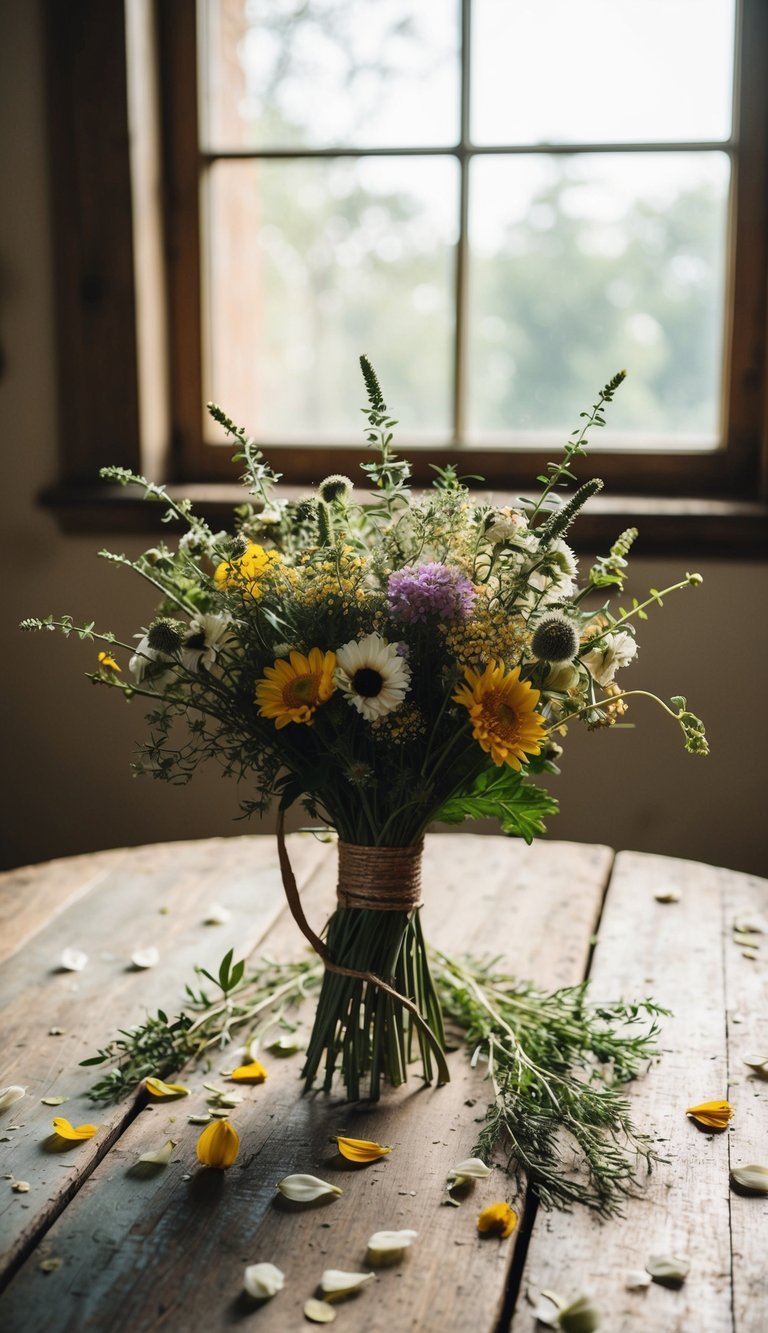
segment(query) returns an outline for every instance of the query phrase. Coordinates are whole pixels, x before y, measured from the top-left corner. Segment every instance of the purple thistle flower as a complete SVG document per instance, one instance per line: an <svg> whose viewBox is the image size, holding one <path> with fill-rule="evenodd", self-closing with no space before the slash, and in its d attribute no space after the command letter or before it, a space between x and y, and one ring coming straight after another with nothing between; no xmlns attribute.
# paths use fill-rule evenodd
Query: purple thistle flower
<svg viewBox="0 0 768 1333"><path fill-rule="evenodd" d="M414 567L406 567L390 575L387 588L390 611L395 618L406 623L425 622L432 617L451 622L468 619L477 597L469 579L457 569L436 562Z"/></svg>

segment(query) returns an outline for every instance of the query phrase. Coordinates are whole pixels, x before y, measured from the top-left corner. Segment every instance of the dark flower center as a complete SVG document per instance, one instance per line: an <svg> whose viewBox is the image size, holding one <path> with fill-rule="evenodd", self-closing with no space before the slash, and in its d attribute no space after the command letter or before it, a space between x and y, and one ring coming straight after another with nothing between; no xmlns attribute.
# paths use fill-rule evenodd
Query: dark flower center
<svg viewBox="0 0 768 1333"><path fill-rule="evenodd" d="M363 667L357 671L352 679L352 685L355 692L359 695L366 698L376 697L384 686L384 680L380 672L370 667Z"/></svg>
<svg viewBox="0 0 768 1333"><path fill-rule="evenodd" d="M206 647L205 633L201 630L187 636L185 640L185 646L188 650L203 651Z"/></svg>

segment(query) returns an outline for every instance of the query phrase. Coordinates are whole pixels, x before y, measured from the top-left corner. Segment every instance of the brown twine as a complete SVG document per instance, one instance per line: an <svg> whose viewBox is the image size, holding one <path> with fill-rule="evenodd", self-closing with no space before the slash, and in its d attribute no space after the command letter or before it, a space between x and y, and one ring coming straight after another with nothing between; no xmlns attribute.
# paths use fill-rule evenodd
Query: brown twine
<svg viewBox="0 0 768 1333"><path fill-rule="evenodd" d="M341 975L362 980L383 990L409 1011L422 1034L431 1047L438 1068L438 1083L443 1084L451 1081L444 1053L439 1042L413 1001L399 993L396 989L374 974L345 967L335 963L331 959L326 945L313 931L306 919L286 846L284 825L285 811L279 810L277 821L277 840L279 861L283 885L289 908L299 928L322 961L326 970Z"/></svg>
<svg viewBox="0 0 768 1333"><path fill-rule="evenodd" d="M356 845L338 841L339 863L337 894L339 906L343 908L358 908L382 911L411 911L420 907L422 842L414 846L400 847L373 847Z"/></svg>

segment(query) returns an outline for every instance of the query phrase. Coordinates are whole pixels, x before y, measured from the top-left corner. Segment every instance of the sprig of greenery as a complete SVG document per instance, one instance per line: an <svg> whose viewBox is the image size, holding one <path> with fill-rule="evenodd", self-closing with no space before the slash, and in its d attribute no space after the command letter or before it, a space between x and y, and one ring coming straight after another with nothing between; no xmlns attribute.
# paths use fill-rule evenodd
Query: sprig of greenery
<svg viewBox="0 0 768 1333"><path fill-rule="evenodd" d="M248 483L251 493L259 496L266 508L272 507L273 501L273 488L283 475L274 471L266 462L262 451L253 438L249 436L243 427L238 427L219 406L209 401L206 406L210 415L236 443L238 449L232 457L234 461L244 462L245 466L244 478Z"/></svg>
<svg viewBox="0 0 768 1333"><path fill-rule="evenodd" d="M647 999L639 1003L591 1004L586 983L547 993L478 961L458 961L441 952L429 949L430 965L445 1016L459 1029L473 1066L485 1061L492 1093L474 1151L489 1162L498 1151L506 1154L505 1168L513 1175L527 1178L544 1206L567 1208L580 1203L605 1216L620 1213L623 1200L638 1190L637 1166L651 1170L658 1157L647 1136L634 1128L623 1086L644 1070L657 1055L658 1018L669 1012ZM184 1064L209 1060L213 1050L226 1047L241 1028L259 1039L274 1027L295 1029L296 1008L323 982L323 967L313 958L293 964L264 959L252 970L228 952L216 974L198 967L197 971L214 989L186 985L187 1008L171 1021L162 1009L141 1024L124 1030L95 1056L82 1062L86 1067L109 1063L113 1066L89 1091L94 1102L112 1102L130 1094L145 1077L178 1074Z"/></svg>
<svg viewBox="0 0 768 1333"><path fill-rule="evenodd" d="M626 370L620 370L603 388L590 412L583 411L579 414L585 424L571 432L571 438L565 444L562 457L558 463L551 462L546 465L546 472L536 478L544 488L529 516L529 526L533 526L537 516L550 500L554 501L554 491L558 487L577 480L574 473L570 470L573 460L586 454L584 446L588 432L595 427L601 428L605 426L605 418L602 410L605 404L611 402L617 389L626 377Z"/></svg>
<svg viewBox="0 0 768 1333"><path fill-rule="evenodd" d="M398 422L389 416L377 376L367 356L361 355L360 364L370 405L361 409L368 420L369 426L366 436L367 443L377 449L380 457L375 461L361 463L361 469L370 480L380 496L379 502L367 509L368 517L380 516L389 521L397 509L407 506L409 496L410 464L405 460L398 458L391 447L393 438L392 430Z"/></svg>

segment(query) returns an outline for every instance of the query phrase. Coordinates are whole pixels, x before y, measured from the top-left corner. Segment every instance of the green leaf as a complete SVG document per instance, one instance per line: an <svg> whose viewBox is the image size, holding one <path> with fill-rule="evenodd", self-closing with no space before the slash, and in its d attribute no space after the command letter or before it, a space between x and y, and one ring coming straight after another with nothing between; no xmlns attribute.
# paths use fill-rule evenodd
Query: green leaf
<svg viewBox="0 0 768 1333"><path fill-rule="evenodd" d="M505 766L483 770L469 791L455 795L446 802L436 816L437 821L448 823L462 823L465 819L488 818L498 819L502 833L521 837L530 844L536 836L545 832L543 818L558 812L558 802L541 788L525 782L522 773Z"/></svg>

